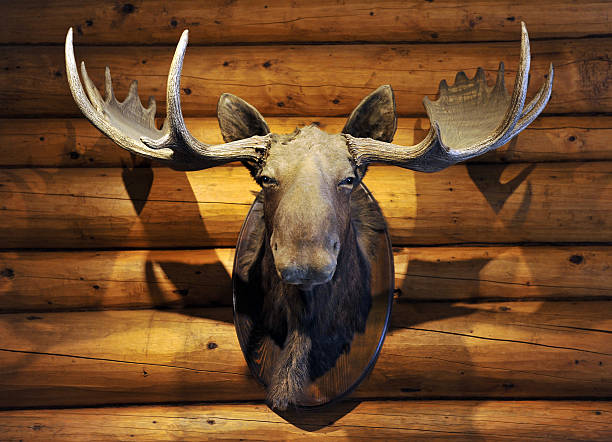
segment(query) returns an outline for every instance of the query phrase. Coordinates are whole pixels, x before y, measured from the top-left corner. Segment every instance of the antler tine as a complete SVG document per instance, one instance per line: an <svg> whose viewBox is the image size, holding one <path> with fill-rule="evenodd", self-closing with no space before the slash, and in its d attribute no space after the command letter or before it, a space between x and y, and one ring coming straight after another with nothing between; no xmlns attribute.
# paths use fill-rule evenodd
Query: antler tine
<svg viewBox="0 0 612 442"><path fill-rule="evenodd" d="M529 125L542 111L551 97L554 74L554 70L552 62L549 67L549 71L547 75L547 81L542 86L536 95L525 108L521 116L517 122L514 128L507 137L507 139L504 143L508 141Z"/></svg>
<svg viewBox="0 0 612 442"><path fill-rule="evenodd" d="M495 86L488 88L481 68L477 72L471 81L462 71L457 74L454 85L448 86L444 81L440 84L438 101L430 101L426 96L424 103L431 122L431 129L424 141L414 146L400 146L372 140L347 136L348 144L357 164L362 165L373 162L381 162L420 171L431 172L437 171L456 163L479 155L503 145L527 126L538 116L547 104L552 90L553 69L551 64L547 80L532 100L525 107L525 101L529 78L530 60L530 49L528 33L524 23L522 25L520 59L513 91L510 97L504 86L504 64L500 63Z"/></svg>
<svg viewBox="0 0 612 442"><path fill-rule="evenodd" d="M187 45L188 31L183 32L173 58L168 78L167 93L167 116L161 131L154 125L155 101L150 99L148 108L143 107L138 96L136 81L132 83L126 101L118 102L114 96L110 71L107 66L105 73L105 95L104 99L89 77L84 63L80 66L87 93L83 88L78 72L74 55L72 27L67 34L65 47L66 67L69 85L74 99L81 111L89 121L121 147L131 152L147 157L163 161L173 168L183 170L198 170L233 161L259 162L268 145L268 137L258 136L219 145L204 144L193 137L186 127L180 106L180 79L184 54Z"/></svg>
<svg viewBox="0 0 612 442"><path fill-rule="evenodd" d="M85 88L88 97L90 101L95 107L98 112L102 112L104 105L104 100L101 95L99 91L94 84L88 75L84 60L81 63L81 75L85 84Z"/></svg>
<svg viewBox="0 0 612 442"><path fill-rule="evenodd" d="M167 103L167 114L165 124L168 130L164 136L158 139L143 137L141 139L146 145L153 149L161 149L165 146L175 144L182 138L187 139L193 139L193 148L200 151L205 150L208 146L194 139L187 129L183 118L180 100L180 79L182 71L183 62L188 40L188 32L186 29L182 34L174 54L170 68L167 81L166 99Z"/></svg>

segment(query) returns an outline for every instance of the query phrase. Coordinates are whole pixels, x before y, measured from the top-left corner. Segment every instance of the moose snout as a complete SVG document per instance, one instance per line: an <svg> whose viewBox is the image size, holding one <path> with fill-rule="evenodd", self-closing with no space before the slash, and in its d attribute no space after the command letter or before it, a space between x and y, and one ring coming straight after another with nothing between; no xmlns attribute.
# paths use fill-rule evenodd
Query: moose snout
<svg viewBox="0 0 612 442"><path fill-rule="evenodd" d="M318 268L308 267L300 265L296 263L290 263L281 267L277 266L277 269L282 280L287 284L306 285L313 285L326 283L332 279L336 267L335 262Z"/></svg>
<svg viewBox="0 0 612 442"><path fill-rule="evenodd" d="M308 244L284 245L278 242L272 241L272 247L275 265L277 271L281 279L287 284L304 285L308 286L326 283L331 280L335 272L339 248L339 240L335 237L329 237L323 245L316 245Z"/></svg>

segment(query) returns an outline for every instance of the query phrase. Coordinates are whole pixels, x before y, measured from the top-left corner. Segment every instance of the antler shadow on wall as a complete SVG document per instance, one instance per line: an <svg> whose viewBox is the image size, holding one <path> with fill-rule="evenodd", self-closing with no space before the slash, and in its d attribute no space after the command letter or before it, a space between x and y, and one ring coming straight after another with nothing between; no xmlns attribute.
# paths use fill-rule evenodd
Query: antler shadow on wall
<svg viewBox="0 0 612 442"><path fill-rule="evenodd" d="M167 257L159 258L155 251L149 251L145 269L147 286L152 305L158 308L179 307L197 307L226 306L231 305L231 276L220 258L214 262L207 262L193 263L182 261L168 261ZM154 171L149 162L138 159L133 155L133 167L123 165L123 181L127 192L138 216L142 214L154 182ZM182 189L183 201L186 208L193 208L192 213L187 216L189 223L183 226L177 225L176 229L188 229L191 235L196 236L201 240L209 236L204 222L197 207L197 198L187 177L186 173L175 172L176 178L173 184ZM168 299L160 288L155 270L156 267L160 269L175 288L174 293L180 295L180 300ZM198 279L202 279L199 275L206 275L206 281L214 281L216 287L226 287L225 297L211 296L208 286L198 283ZM154 244L156 233L149 230L148 234L150 243ZM148 224L145 219L142 223L146 233ZM193 221L199 218L199 222Z"/></svg>

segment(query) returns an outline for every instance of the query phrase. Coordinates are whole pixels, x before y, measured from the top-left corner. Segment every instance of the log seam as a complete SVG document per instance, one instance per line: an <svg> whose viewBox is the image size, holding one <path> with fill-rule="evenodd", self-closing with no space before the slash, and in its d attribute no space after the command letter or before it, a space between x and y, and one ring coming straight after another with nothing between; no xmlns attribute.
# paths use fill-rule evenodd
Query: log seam
<svg viewBox="0 0 612 442"><path fill-rule="evenodd" d="M84 195L64 193L33 192L31 191L17 191L7 190L9 191L0 190L0 193L37 195L79 198L85 198L109 200L136 201L155 202L178 203L201 204L218 204L227 205L250 206L253 204L251 203L227 202L217 201L197 201L177 200L155 199L148 198L144 199L125 197L97 196L99 195Z"/></svg>
<svg viewBox="0 0 612 442"><path fill-rule="evenodd" d="M464 366L482 368L488 370L494 370L515 373L525 373L531 375L579 382L596 383L597 381L585 379L574 378L548 374L526 370L521 370L495 366L491 366L475 363L452 360L431 356L420 356L412 355L409 357L416 359L435 360ZM400 358L406 357L406 355L397 353L385 352L386 357L392 356ZM498 396L472 396L463 398L463 400L467 400L486 397L487 398L498 398ZM525 397L524 400L535 400L535 397ZM443 399L443 396L437 396L436 399ZM557 400L564 400L563 396ZM426 397L423 399L431 399L430 397ZM507 397L501 396L499 398L505 398ZM545 397L541 397L540 399L545 399ZM512 396L507 399L512 399ZM601 400L607 400L606 398Z"/></svg>
<svg viewBox="0 0 612 442"><path fill-rule="evenodd" d="M205 373L218 373L235 375L245 377L250 377L250 374L208 369L198 369L190 367L158 363L154 363L131 361L127 361L108 358L102 358L86 356L58 353L22 350L1 348L0 351L4 352L37 355L61 357L108 362L139 365L146 366L154 366Z"/></svg>
<svg viewBox="0 0 612 442"><path fill-rule="evenodd" d="M492 280L479 278L467 278L446 276L426 275L396 272L395 274L400 276L426 278L446 280L474 281L498 284L515 285L529 287L563 288L576 289L594 290L609 291L609 288L604 288L580 286L571 286L555 285L539 284Z"/></svg>
<svg viewBox="0 0 612 442"><path fill-rule="evenodd" d="M473 335L462 333L421 328L411 327L394 327L397 328L401 328L413 330L459 336L484 340L505 342L522 344L538 346L548 348L582 352L606 356L612 356L612 354L608 353L571 347L558 346L525 341L499 338L495 338ZM522 324L513 324L517 326Z"/></svg>

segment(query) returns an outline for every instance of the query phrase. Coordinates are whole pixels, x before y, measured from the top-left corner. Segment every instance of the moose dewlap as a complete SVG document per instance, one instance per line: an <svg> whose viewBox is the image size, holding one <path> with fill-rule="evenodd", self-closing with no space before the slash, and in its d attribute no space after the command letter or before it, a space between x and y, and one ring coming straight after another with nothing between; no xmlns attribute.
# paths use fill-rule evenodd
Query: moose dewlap
<svg viewBox="0 0 612 442"><path fill-rule="evenodd" d="M225 144L209 145L194 138L185 126L180 104L180 76L189 33L183 32L172 60L167 83L167 116L161 129L155 126L156 103L151 97L147 109L141 105L135 80L125 101L119 103L113 93L110 71L107 66L104 99L89 77L82 62L80 77L74 56L72 28L67 33L65 51L68 80L73 97L86 118L121 147L131 152L164 162L176 170L198 170L240 160L262 188L246 220L237 249L234 277L236 323L239 339L252 372L267 386L270 406L284 410L289 404L310 405L327 402L355 387L372 367L383 341L389 313L393 276L392 256L383 215L362 182L370 163L385 163L422 172L434 172L501 146L525 128L542 112L550 97L553 79L553 65L537 95L526 103L530 61L529 39L523 23L520 58L512 94L506 90L502 62L494 86L488 86L481 67L472 79L459 71L452 86L442 80L437 101L423 100L432 127L423 141L411 147L391 144L397 125L394 98L391 86L382 86L370 94L353 110L341 134L328 134L312 125L284 135L272 134L262 115L250 104L230 94L223 94L216 109ZM347 355L364 353L365 365L346 382L327 383L334 370L354 362Z"/></svg>

